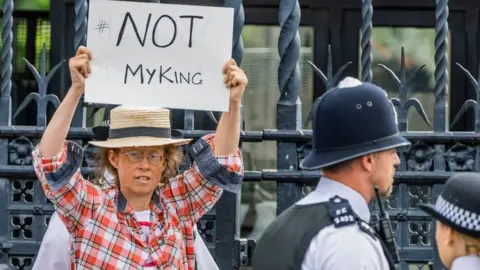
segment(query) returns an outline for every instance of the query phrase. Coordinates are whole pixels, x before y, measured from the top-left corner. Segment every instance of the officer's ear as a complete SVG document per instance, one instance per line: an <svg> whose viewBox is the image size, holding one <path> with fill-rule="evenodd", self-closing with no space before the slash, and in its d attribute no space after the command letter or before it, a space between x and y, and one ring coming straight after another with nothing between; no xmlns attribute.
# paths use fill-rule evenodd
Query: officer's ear
<svg viewBox="0 0 480 270"><path fill-rule="evenodd" d="M361 165L363 169L369 172L372 172L374 168L375 162L375 158L374 154L369 154L362 156L359 160Z"/></svg>

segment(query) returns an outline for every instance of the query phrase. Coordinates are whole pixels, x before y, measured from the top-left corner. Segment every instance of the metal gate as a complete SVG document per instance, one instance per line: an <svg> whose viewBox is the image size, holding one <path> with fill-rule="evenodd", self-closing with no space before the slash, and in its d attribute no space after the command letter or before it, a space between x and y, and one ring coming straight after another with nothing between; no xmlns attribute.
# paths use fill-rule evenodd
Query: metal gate
<svg viewBox="0 0 480 270"><path fill-rule="evenodd" d="M436 0L434 7L435 21L435 91L434 120L431 132L408 132L407 110L412 106L421 114L420 102L408 98L410 75L406 76L403 64L401 74L391 75L400 93L399 98L393 100L397 110L400 131L413 143L410 148L400 152L402 163L396 175L395 188L391 198L385 202L393 224L402 261L398 269L442 269L434 244L434 223L415 206L421 202L434 202L445 180L455 171L480 171L480 118L478 104L480 97L479 82L464 69L465 75L473 86L473 98L457 109L460 121L465 121L463 115L469 108L475 112L473 118L468 118L474 125L474 131L451 132L447 102L449 83L448 27L449 9L447 0ZM52 110L59 102L57 96L66 91L68 74L60 68L54 77L55 68L51 68L49 74L44 72L49 58L44 52L41 59L35 62L36 69L27 64L36 80L36 84L13 71L13 61L16 50L15 21L27 18L27 27L34 27L43 20L48 20L48 14L40 14L31 20L20 12L14 13L13 0L3 0L2 27L0 117L0 263L8 264L16 269L31 269L54 207L46 198L32 168L31 152L41 136ZM244 181L277 181L277 215L306 194L305 187L315 185L319 177L319 171L303 171L298 168L299 163L311 149L311 131L302 129L300 90L300 75L298 63L300 44L298 32L301 22L301 9L310 11L323 8L314 1L305 1L309 7L303 8L297 0L247 1L250 6L263 5L276 8L281 32L278 44L278 51L281 60L278 69L278 86L281 94L277 104L277 130L244 131L241 135L241 141L261 143L267 141L277 141L277 167L271 170L247 171ZM220 269L236 269L250 264L250 256L254 246L254 239L240 239L237 218L240 197L225 192L217 206L199 222L199 228ZM62 40L64 47L57 45L56 49L63 48L66 59L71 56L77 47L85 43L86 37L88 2L84 0L67 0L62 3L65 7L65 15L73 30L70 36L61 36L52 30L52 39ZM371 42L373 10L371 0L363 0L362 4L353 3L361 9L361 21L359 42L361 49L359 64L363 81L372 81L372 65ZM78 108L69 135L70 139L84 146L85 156L82 171L86 176L93 174L92 146L86 144L92 137L91 129L85 127L84 104ZM222 5L234 7L233 58L241 65L243 52L241 33L246 19L242 0L225 0L225 2L205 1L199 4L212 5ZM182 129L184 136L196 139L215 128L214 124L202 122L199 127L193 111L176 111L174 128ZM326 90L336 84L346 73L333 77L331 58L325 76L318 74L316 86L321 87L318 82L323 81ZM401 1L420 10L431 5L420 1ZM354 1L345 1L339 9L330 9L330 16L335 16ZM12 125L12 116L21 117L31 125ZM49 82L62 87L56 94L47 94ZM341 51L342 42L330 36L335 51ZM36 108L26 112L21 108L23 103L36 103ZM473 23L478 26L479 3L473 13ZM478 44L476 28L470 44ZM27 96L19 96L18 90L32 92ZM463 70L462 66L451 65L451 69ZM315 48L321 47L325 49L325 43L318 43ZM172 3L187 3L190 1L168 1ZM337 24L332 31L342 31ZM327 63L326 58L314 62ZM58 5L50 11L59 12ZM188 166L189 160L183 165Z"/></svg>

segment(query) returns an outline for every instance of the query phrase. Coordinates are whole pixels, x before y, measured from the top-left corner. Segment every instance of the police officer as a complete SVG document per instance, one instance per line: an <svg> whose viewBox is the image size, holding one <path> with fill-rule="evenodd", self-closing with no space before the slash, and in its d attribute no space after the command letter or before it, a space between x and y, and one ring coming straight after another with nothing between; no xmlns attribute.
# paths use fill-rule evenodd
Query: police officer
<svg viewBox="0 0 480 270"><path fill-rule="evenodd" d="M375 270L395 269L390 255L375 229L369 223L371 218L368 203L376 198L375 186L383 197L389 197L394 180L395 167L401 163L395 149L411 144L399 134L395 111L385 91L371 83L363 83L353 78L347 77L336 87L326 92L313 108L313 150L303 161L300 166L306 169L321 169L322 176L315 190L279 215L266 229L255 248L252 264L254 270L281 270L285 269L322 270L358 270L362 269Z"/></svg>
<svg viewBox="0 0 480 270"><path fill-rule="evenodd" d="M420 204L419 207L436 220L436 243L442 263L449 269L454 270L475 269L480 270L480 174L476 173L458 173L448 179L436 201L435 205L429 204Z"/></svg>

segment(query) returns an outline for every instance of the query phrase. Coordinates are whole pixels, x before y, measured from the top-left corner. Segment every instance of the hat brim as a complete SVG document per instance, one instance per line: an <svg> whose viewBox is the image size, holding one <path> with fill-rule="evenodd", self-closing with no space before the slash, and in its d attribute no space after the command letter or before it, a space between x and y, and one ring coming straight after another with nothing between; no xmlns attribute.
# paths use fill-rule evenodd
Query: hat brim
<svg viewBox="0 0 480 270"><path fill-rule="evenodd" d="M105 141L90 141L89 143L95 146L105 148L112 148L133 147L137 147L158 146L173 145L178 146L182 145L187 144L192 140L190 139L177 139L167 138L145 137L128 137L130 138L109 139Z"/></svg>
<svg viewBox="0 0 480 270"><path fill-rule="evenodd" d="M300 165L301 168L311 170L324 168L335 164L368 154L386 150L410 145L411 143L403 137L399 135L394 135L373 142L350 147L348 147L327 151L313 151L303 159Z"/></svg>
<svg viewBox="0 0 480 270"><path fill-rule="evenodd" d="M472 237L480 237L480 232L478 232L466 229L462 227L451 221L436 211L435 207L433 204L429 204L425 203L426 204L418 204L417 206L422 210L433 218L459 232Z"/></svg>

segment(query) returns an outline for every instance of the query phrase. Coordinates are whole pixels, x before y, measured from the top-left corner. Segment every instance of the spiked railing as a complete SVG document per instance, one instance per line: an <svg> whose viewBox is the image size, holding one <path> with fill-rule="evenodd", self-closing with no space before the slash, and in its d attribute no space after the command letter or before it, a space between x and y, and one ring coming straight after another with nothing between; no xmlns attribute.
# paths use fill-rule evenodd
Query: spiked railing
<svg viewBox="0 0 480 270"><path fill-rule="evenodd" d="M33 92L27 95L26 97L20 105L17 110L13 117L14 119L21 112L22 112L29 103L33 100L37 103L37 126L46 126L46 115L47 105L50 101L57 109L60 103L60 102L57 96L53 94L47 94L47 88L49 83L55 72L66 62L63 60L52 68L48 75L46 73L46 46L47 45L43 44L41 55L40 68L40 75L37 70L27 59L23 58L27 65L27 66L33 74L36 80L38 87L38 93Z"/></svg>
<svg viewBox="0 0 480 270"><path fill-rule="evenodd" d="M2 21L2 38L1 61L2 59L1 68L1 77L2 79L0 91L0 97L10 97L11 88L12 64L13 52L12 48L13 42L13 35L12 31L13 27L13 15L14 5L13 0L4 0L2 10L3 8Z"/></svg>
<svg viewBox="0 0 480 270"><path fill-rule="evenodd" d="M436 0L435 19L436 17L435 28L435 41L434 43L435 49L435 109L434 130L437 132L443 132L447 130L448 122L448 105L447 101L449 76L448 71L448 37L449 33L448 18L449 15L448 0Z"/></svg>
<svg viewBox="0 0 480 270"><path fill-rule="evenodd" d="M225 0L225 6L234 8L234 14L233 37L232 57L236 62L238 66L242 66L241 65L243 58L244 47L243 46L242 31L245 20L245 16L242 1L238 0ZM209 117L214 123L218 124L218 121L212 111L206 111L206 113Z"/></svg>
<svg viewBox="0 0 480 270"><path fill-rule="evenodd" d="M0 85L0 125L11 125L11 99L12 79L11 81L13 70L12 66L13 52L13 20L14 0L3 0L2 9L2 36L1 59L1 69L0 74L1 78Z"/></svg>
<svg viewBox="0 0 480 270"><path fill-rule="evenodd" d="M462 66L458 64L475 88L477 95L463 104L454 119L452 126L471 108L475 113L475 132L448 132L448 63L449 55L448 0L436 0L430 3L430 9L435 11L435 42L431 44L435 49L435 99L433 131L408 132L408 110L412 105L424 121L431 125L419 101L408 97L413 87L413 78L424 69L425 64L410 73L405 70L405 57L403 47L400 71L395 74L389 68L383 67L392 77L399 91L399 97L391 99L399 114L399 127L403 136L413 142L412 147L399 151L401 163L396 172L392 196L386 200L386 207L395 229L394 233L401 246L400 253L402 260L397 269L408 270L414 265L420 268L442 269L441 261L436 252L433 231L434 222L414 205L421 202L433 202L448 177L460 171L480 172L480 74L477 80ZM13 0L3 0L2 70L0 109L0 214L6 221L0 228L0 253L4 251L0 261L8 263L10 267L21 269L29 266L21 260L32 262L46 227L45 221L55 210L52 204L45 204L45 197L39 192L30 154L33 147L42 135L46 120L46 108L49 102L58 107L58 99L53 95L47 95L47 86L57 66L47 75L45 71L45 49L42 53L42 61L35 64L39 69L38 73L31 63L26 64L37 80L39 89L25 99L15 113L16 118L33 99L37 106L37 126L11 125L11 95L22 92L22 83L12 82L15 42L14 33ZM241 131L241 141L250 143L277 142L276 167L254 171L245 171L244 182L276 182L276 200L277 214L282 212L308 193L304 187L316 185L321 172L301 170L298 165L311 149L312 130L302 130L302 110L299 93L303 90L299 65L301 44L299 32L300 22L311 25L311 13L306 20L302 20L299 0L281 0L278 9L278 22L281 28L278 44L280 63L277 76L280 95L277 105L277 129L269 129ZM210 239L209 246L220 269L237 269L248 264L251 250L236 239L238 225L238 197L225 193L212 211L202 222L212 228L204 232ZM362 0L362 7L356 6L359 29L337 29L342 25L336 23L326 26L326 31L335 27L334 34L343 34L342 30L360 32L360 56L358 60L361 80L365 82L372 82L372 22L375 0ZM75 18L67 16L68 24L74 24L66 32L66 37L72 36L71 42L67 40L68 48L61 48L70 56L73 49L85 43L88 8L86 0L65 0L71 5L75 2ZM89 163L86 142L93 137L90 129L81 126L84 117L82 101L67 136L86 147L81 173L92 175L95 169ZM245 18L241 0L224 0L225 6L234 7L234 20L232 56L240 66L243 51L241 31ZM351 68L350 62L339 68L337 73L333 73L331 48L328 47L328 66L324 73L310 62L309 64L328 90L336 85L347 68ZM212 131L193 126L193 110L185 114L183 137L196 139ZM18 239L10 243L2 238L10 238L9 232L33 229L33 239ZM23 221L26 217L34 221L29 228L15 228L12 219ZM32 202L18 203L13 198L32 194L36 193ZM339 44L333 49L348 53L352 47ZM315 56L326 49L318 42L314 51ZM139 2L160 2L157 0L128 0ZM343 11L339 10L328 15L334 17ZM461 82L458 76L452 76L456 83ZM54 40L58 44L65 44L65 40ZM311 7L308 3L303 3L308 11ZM376 211L374 207L370 210L373 216ZM458 32L451 37L459 37Z"/></svg>
<svg viewBox="0 0 480 270"><path fill-rule="evenodd" d="M86 44L87 34L87 30L88 22L87 18L88 10L88 5L87 0L75 0L75 15L76 13L74 28L75 26L74 47L75 52L79 47Z"/></svg>
<svg viewBox="0 0 480 270"><path fill-rule="evenodd" d="M411 72L410 76L407 77L406 73L405 62L405 56L404 49L402 46L401 54L400 79L396 76L394 72L383 64L378 64L383 68L389 73L395 82L399 90L399 98L391 98L393 105L397 107L398 111L398 120L399 130L404 132L408 130L408 111L411 106L413 106L424 121L430 128L432 128L424 109L418 99L414 98L408 99L408 93L410 89L410 83L422 69L426 66L425 64L417 68Z"/></svg>
<svg viewBox="0 0 480 270"><path fill-rule="evenodd" d="M373 11L372 0L362 0L362 13L361 36L361 67L362 65L361 72L362 72L361 77L362 81L371 82L373 77L372 70L372 66L371 39L373 26L372 25Z"/></svg>
<svg viewBox="0 0 480 270"><path fill-rule="evenodd" d="M335 75L333 75L333 68L332 61L331 45L328 46L328 58L327 73L326 77L323 72L311 62L307 61L314 70L314 71L321 79L324 84L327 91L333 88L339 81L340 77L347 68L352 62L350 61L343 65L339 69ZM307 126L310 121L312 120L312 116L313 110L319 101L320 97L313 102L312 108L307 117L306 121L304 125Z"/></svg>
<svg viewBox="0 0 480 270"><path fill-rule="evenodd" d="M469 71L460 64L456 63L464 72L471 83L474 87L476 96L476 100L469 99L464 102L459 111L452 122L451 126L455 125L455 124L460 118L462 116L470 109L474 110L475 124L475 132L480 132L480 112L479 108L480 98L480 64L479 67L479 74L477 80L473 77Z"/></svg>
<svg viewBox="0 0 480 270"><path fill-rule="evenodd" d="M278 41L278 53L280 57L280 62L278 68L277 78L280 95L277 105L277 113L276 122L278 130L299 130L302 128L301 101L299 95L301 89L299 61L301 44L299 30L301 19L301 15L300 4L298 0L280 0L278 11L278 20L280 27L280 33ZM298 168L297 157L297 147L295 143L290 143L279 141L277 145L276 161L278 170L295 170ZM301 197L301 188L294 183L277 184L277 196L288 198L285 200L277 201L276 213L279 214L289 207L293 203Z"/></svg>

